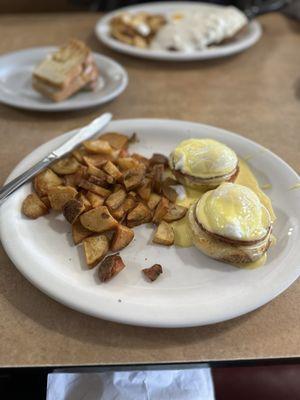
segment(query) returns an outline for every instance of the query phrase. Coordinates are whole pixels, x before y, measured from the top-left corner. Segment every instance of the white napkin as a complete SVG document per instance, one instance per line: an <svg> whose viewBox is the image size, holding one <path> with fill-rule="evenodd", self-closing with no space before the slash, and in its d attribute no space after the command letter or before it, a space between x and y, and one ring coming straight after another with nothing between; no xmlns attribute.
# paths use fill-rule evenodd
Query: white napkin
<svg viewBox="0 0 300 400"><path fill-rule="evenodd" d="M214 400L214 390L210 368L199 368L197 369L174 370L152 371L139 371L88 373L53 373L48 375L47 396L47 400L157 400Z"/></svg>

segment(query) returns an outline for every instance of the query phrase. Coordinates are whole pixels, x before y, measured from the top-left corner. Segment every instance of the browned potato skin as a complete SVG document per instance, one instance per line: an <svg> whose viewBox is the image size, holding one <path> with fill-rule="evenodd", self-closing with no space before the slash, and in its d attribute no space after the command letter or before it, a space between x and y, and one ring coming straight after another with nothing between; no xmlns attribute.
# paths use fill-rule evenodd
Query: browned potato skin
<svg viewBox="0 0 300 400"><path fill-rule="evenodd" d="M126 191L123 189L121 189L116 192L112 193L106 200L105 203L110 209L115 210L121 206L121 205L124 201L127 195Z"/></svg>
<svg viewBox="0 0 300 400"><path fill-rule="evenodd" d="M21 210L23 214L29 218L33 219L37 219L39 217L48 213L48 209L41 199L34 193L32 193L27 196L23 201Z"/></svg>
<svg viewBox="0 0 300 400"><path fill-rule="evenodd" d="M89 211L83 214L79 217L80 221L83 226L91 231L100 233L116 228L118 223L112 216L106 206L100 206Z"/></svg>
<svg viewBox="0 0 300 400"><path fill-rule="evenodd" d="M80 187L84 189L92 192L101 196L105 198L109 196L111 192L108 190L100 186L88 181L84 179L82 179L78 185Z"/></svg>
<svg viewBox="0 0 300 400"><path fill-rule="evenodd" d="M108 141L98 139L96 140L88 140L84 142L83 141L83 145L87 151L92 153L99 154L111 154L113 150Z"/></svg>
<svg viewBox="0 0 300 400"><path fill-rule="evenodd" d="M51 168L56 174L61 175L67 175L76 173L80 165L76 158L72 157L66 157L68 158L64 158L57 161L51 165Z"/></svg>
<svg viewBox="0 0 300 400"><path fill-rule="evenodd" d="M108 142L111 146L112 147L118 150L120 150L127 147L129 139L128 136L115 132L109 132L100 136L99 138Z"/></svg>
<svg viewBox="0 0 300 400"><path fill-rule="evenodd" d="M143 168L139 167L139 168L130 169L125 172L123 176L123 183L127 191L133 190L134 189L138 187L141 183L144 177L145 170Z"/></svg>
<svg viewBox="0 0 300 400"><path fill-rule="evenodd" d="M133 230L123 225L119 224L116 228L116 229L113 236L111 245L110 250L114 252L120 251L121 250L127 246L133 239L134 238L134 234Z"/></svg>
<svg viewBox="0 0 300 400"><path fill-rule="evenodd" d="M140 163L135 159L131 157L122 157L118 159L117 162L119 166L122 171L126 171L130 169L138 168Z"/></svg>
<svg viewBox="0 0 300 400"><path fill-rule="evenodd" d="M120 254L116 254L108 256L101 263L98 271L98 275L101 282L105 282L105 281L109 280L118 274L121 270L125 268L125 265L122 259L119 255Z"/></svg>
<svg viewBox="0 0 300 400"><path fill-rule="evenodd" d="M83 203L76 199L70 199L63 207L63 214L67 221L72 224L74 223L81 213L83 213L85 209L85 207Z"/></svg>
<svg viewBox="0 0 300 400"><path fill-rule="evenodd" d="M167 213L169 209L169 200L164 197L162 197L155 210L155 212L153 218L153 223L157 224L157 223L161 222L164 217Z"/></svg>
<svg viewBox="0 0 300 400"><path fill-rule="evenodd" d="M110 161L109 161L103 166L103 170L110 176L115 180L118 181L121 179L122 175L122 174L118 168Z"/></svg>
<svg viewBox="0 0 300 400"><path fill-rule="evenodd" d="M146 205L140 202L140 203L136 204L138 205L130 211L127 216L127 226L129 227L133 227L139 225L140 225L145 222L149 222L150 221L152 216L151 212Z"/></svg>
<svg viewBox="0 0 300 400"><path fill-rule="evenodd" d="M174 244L174 238L175 240L173 228L166 222L162 221L158 226L153 238L153 242L159 244L167 246Z"/></svg>
<svg viewBox="0 0 300 400"><path fill-rule="evenodd" d="M94 233L84 227L81 223L79 219L77 219L72 225L72 236L74 244L77 245L82 242L82 240L92 235Z"/></svg>
<svg viewBox="0 0 300 400"><path fill-rule="evenodd" d="M86 259L87 265L91 268L92 268L98 264L105 256L108 252L109 248L109 243L108 238L104 235L99 235L95 236L92 236L84 239L83 242L84 251Z"/></svg>
<svg viewBox="0 0 300 400"><path fill-rule="evenodd" d="M169 210L168 211L163 218L163 220L167 222L171 222L182 219L186 214L188 210L187 208L179 205L174 204L170 204L169 206Z"/></svg>
<svg viewBox="0 0 300 400"><path fill-rule="evenodd" d="M35 176L34 181L34 188L39 197L41 197L47 195L50 188L53 187L59 186L63 184L63 180L50 169L48 168L37 175Z"/></svg>
<svg viewBox="0 0 300 400"><path fill-rule="evenodd" d="M76 189L70 186L56 186L58 187L53 187L49 189L48 194L49 200L52 208L57 211L62 211L63 208L66 203L77 195L77 193L78 193Z"/></svg>
<svg viewBox="0 0 300 400"><path fill-rule="evenodd" d="M102 197L92 192L88 191L86 194L86 197L90 204L91 204L92 208L95 208L103 205L105 199Z"/></svg>
<svg viewBox="0 0 300 400"><path fill-rule="evenodd" d="M161 273L163 272L162 267L162 266L158 264L154 264L152 267L143 269L142 271L147 278L152 282L156 280Z"/></svg>

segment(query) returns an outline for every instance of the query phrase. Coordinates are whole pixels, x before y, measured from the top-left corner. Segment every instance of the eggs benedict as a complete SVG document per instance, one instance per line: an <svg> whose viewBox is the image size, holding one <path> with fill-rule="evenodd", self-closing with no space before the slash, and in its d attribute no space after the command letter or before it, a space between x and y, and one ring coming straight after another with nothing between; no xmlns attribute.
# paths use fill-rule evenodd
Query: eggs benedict
<svg viewBox="0 0 300 400"><path fill-rule="evenodd" d="M245 264L257 261L265 254L271 243L272 220L269 212L265 206L261 203L257 195L250 189L242 185L231 183L223 183L217 188L207 192L194 204L189 208L189 223L193 233L193 240L196 247L207 255L215 259L226 262L236 264Z"/></svg>
<svg viewBox="0 0 300 400"><path fill-rule="evenodd" d="M169 164L173 174L181 184L195 188L208 190L217 187L223 182L233 182L236 178L239 171L238 162L238 158L234 151L225 145L215 140L209 139L189 139L181 142L171 153L169 159Z"/></svg>

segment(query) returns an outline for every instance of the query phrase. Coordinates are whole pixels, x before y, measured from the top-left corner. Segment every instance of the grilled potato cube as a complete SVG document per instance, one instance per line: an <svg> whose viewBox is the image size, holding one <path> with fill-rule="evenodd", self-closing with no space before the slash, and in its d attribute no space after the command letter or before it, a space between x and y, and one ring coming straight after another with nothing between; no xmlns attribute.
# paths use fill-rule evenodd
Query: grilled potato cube
<svg viewBox="0 0 300 400"><path fill-rule="evenodd" d="M162 164L155 164L152 169L153 177L153 191L159 194L161 194L162 188L162 184L164 169L164 165Z"/></svg>
<svg viewBox="0 0 300 400"><path fill-rule="evenodd" d="M109 243L108 238L104 235L98 235L96 236L92 236L87 238L83 240L83 244L86 261L89 268L92 268L97 265L99 261L100 261L104 258L107 253L109 249Z"/></svg>
<svg viewBox="0 0 300 400"><path fill-rule="evenodd" d="M172 222L178 220L179 220L185 216L187 212L187 208L176 204L171 204L169 205L169 209L168 211L163 218L164 221L168 222Z"/></svg>
<svg viewBox="0 0 300 400"><path fill-rule="evenodd" d="M174 242L174 238L175 238L173 229L171 225L164 221L162 221L158 226L155 233L152 241L155 243L160 244L167 246L171 246Z"/></svg>
<svg viewBox="0 0 300 400"><path fill-rule="evenodd" d="M154 153L151 158L150 160L150 164L151 166L157 164L163 164L166 168L169 164L168 156L167 158L165 155Z"/></svg>
<svg viewBox="0 0 300 400"><path fill-rule="evenodd" d="M80 201L76 199L72 199L70 200L64 204L63 209L63 214L67 221L72 224L74 223L81 213L85 211L85 207L83 203Z"/></svg>
<svg viewBox="0 0 300 400"><path fill-rule="evenodd" d="M100 206L82 214L80 217L80 221L83 226L91 231L101 233L115 228L119 224L112 216L106 206Z"/></svg>
<svg viewBox="0 0 300 400"><path fill-rule="evenodd" d="M110 209L115 210L121 206L127 195L124 189L121 189L116 192L113 193L106 199L105 203Z"/></svg>
<svg viewBox="0 0 300 400"><path fill-rule="evenodd" d="M48 213L48 209L42 200L34 193L32 193L25 198L22 204L22 206L21 210L23 214L29 218L34 219L38 218L39 217Z"/></svg>
<svg viewBox="0 0 300 400"><path fill-rule="evenodd" d="M83 156L83 160L84 162L87 166L92 165L98 168L98 167L102 167L107 161L112 160L113 160L113 156L112 155L104 154L97 154L93 155Z"/></svg>
<svg viewBox="0 0 300 400"><path fill-rule="evenodd" d="M92 208L95 208L103 205L105 199L102 197L92 192L88 191L86 194L86 197L89 202L90 203Z"/></svg>
<svg viewBox="0 0 300 400"><path fill-rule="evenodd" d="M112 243L110 249L111 251L116 252L114 251L119 251L124 248L132 241L134 237L134 233L133 230L123 225L119 224L116 228L112 239Z"/></svg>
<svg viewBox="0 0 300 400"><path fill-rule="evenodd" d="M159 202L160 202L161 198L161 196L155 193L151 193L147 204L150 210L151 210L155 209Z"/></svg>
<svg viewBox="0 0 300 400"><path fill-rule="evenodd" d="M55 187L63 184L63 180L50 169L47 169L35 176L34 181L34 188L39 197L41 197L47 195L49 190L51 187Z"/></svg>
<svg viewBox="0 0 300 400"><path fill-rule="evenodd" d="M108 190L102 187L95 184L84 179L83 179L79 182L78 186L84 189L92 192L101 196L105 198L109 196L111 192Z"/></svg>
<svg viewBox="0 0 300 400"><path fill-rule="evenodd" d="M76 245L82 242L83 239L92 235L94 233L84 227L81 223L79 219L77 219L72 225L72 236L74 244Z"/></svg>
<svg viewBox="0 0 300 400"><path fill-rule="evenodd" d="M151 281L155 281L158 277L163 271L162 270L162 266L158 264L154 264L152 267L143 269L142 271L147 278Z"/></svg>
<svg viewBox="0 0 300 400"><path fill-rule="evenodd" d="M107 141L99 139L95 140L88 140L84 142L83 143L84 148L89 152L97 154L111 154L113 150L108 141Z"/></svg>
<svg viewBox="0 0 300 400"><path fill-rule="evenodd" d="M49 200L52 208L57 211L62 211L63 208L66 203L77 195L77 190L74 188L70 186L56 186L58 187L53 187L49 189L48 194Z"/></svg>
<svg viewBox="0 0 300 400"><path fill-rule="evenodd" d="M104 186L107 184L111 184L114 182L114 178L111 176L107 174L102 170L98 168L91 164L89 164L88 167L88 172L89 174L98 178L102 180L102 185Z"/></svg>
<svg viewBox="0 0 300 400"><path fill-rule="evenodd" d="M167 184L162 183L162 192L163 194L170 202L175 203L177 199L178 195L176 191L170 186L166 185Z"/></svg>
<svg viewBox="0 0 300 400"><path fill-rule="evenodd" d="M153 218L153 222L156 224L162 221L162 220L169 210L169 200L164 197L162 197L155 210Z"/></svg>
<svg viewBox="0 0 300 400"><path fill-rule="evenodd" d="M118 168L110 161L109 161L103 166L103 170L109 175L114 178L114 180L118 181L122 176L122 174Z"/></svg>
<svg viewBox="0 0 300 400"><path fill-rule="evenodd" d="M84 207L84 211L87 211L91 209L92 207L91 203L90 202L84 194L80 192L77 196L76 198L82 203Z"/></svg>
<svg viewBox="0 0 300 400"><path fill-rule="evenodd" d="M140 202L140 203L129 212L127 216L127 224L129 227L133 227L141 224L150 221L152 216L151 212L148 208L147 206Z"/></svg>
<svg viewBox="0 0 300 400"><path fill-rule="evenodd" d="M142 182L140 187L138 188L137 192L139 195L144 201L148 201L150 197L151 193L152 182L150 178L144 178Z"/></svg>
<svg viewBox="0 0 300 400"><path fill-rule="evenodd" d="M135 159L130 157L128 157L118 158L117 162L119 166L122 171L128 170L134 168L138 168L140 163Z"/></svg>
<svg viewBox="0 0 300 400"><path fill-rule="evenodd" d="M78 161L73 157L68 157L59 160L51 165L51 168L56 174L61 175L66 175L73 174L76 172L80 165Z"/></svg>
<svg viewBox="0 0 300 400"><path fill-rule="evenodd" d="M129 139L127 136L119 133L114 132L110 132L100 136L99 139L107 141L114 149L118 149L119 150L127 147Z"/></svg>
<svg viewBox="0 0 300 400"><path fill-rule="evenodd" d="M114 255L107 256L101 263L98 271L98 275L101 282L104 282L112 278L118 274L121 270L125 268L125 265L122 259L118 254L114 254Z"/></svg>
<svg viewBox="0 0 300 400"><path fill-rule="evenodd" d="M127 191L134 189L139 186L143 179L145 170L141 168L134 168L136 169L131 169L126 171L123 176L123 183Z"/></svg>

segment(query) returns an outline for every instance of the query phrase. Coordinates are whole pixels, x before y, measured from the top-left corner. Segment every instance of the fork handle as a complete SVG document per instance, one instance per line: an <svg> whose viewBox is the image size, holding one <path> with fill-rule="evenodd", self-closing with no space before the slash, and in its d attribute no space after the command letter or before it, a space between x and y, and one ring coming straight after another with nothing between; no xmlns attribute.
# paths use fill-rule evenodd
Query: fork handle
<svg viewBox="0 0 300 400"><path fill-rule="evenodd" d="M54 161L57 157L53 154L51 152L51 154L42 160L37 163L29 169L17 177L7 184L3 186L0 190L0 206L4 203L8 196L34 176Z"/></svg>

